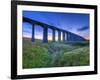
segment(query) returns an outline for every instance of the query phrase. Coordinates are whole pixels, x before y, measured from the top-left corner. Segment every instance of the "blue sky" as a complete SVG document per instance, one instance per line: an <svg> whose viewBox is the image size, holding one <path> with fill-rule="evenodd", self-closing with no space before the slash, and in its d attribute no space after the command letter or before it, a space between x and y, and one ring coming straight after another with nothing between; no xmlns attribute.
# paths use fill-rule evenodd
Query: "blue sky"
<svg viewBox="0 0 100 80"><path fill-rule="evenodd" d="M52 12L43 12L27 11L23 11L23 16L26 17L42 22L47 24L52 25L65 30L69 31L84 37L84 38L89 39L89 25L90 27L89 23L90 19L89 21L89 14L75 13L68 13ZM31 39L32 26L31 24L24 22L23 25L23 36L26 37L30 37ZM41 26L34 25L36 26L35 29L35 38L42 39L43 37L42 32L43 34L43 28L42 30ZM52 36L52 30L49 29L49 31L48 36L50 40ZM57 37L57 31L56 33L56 39Z"/></svg>

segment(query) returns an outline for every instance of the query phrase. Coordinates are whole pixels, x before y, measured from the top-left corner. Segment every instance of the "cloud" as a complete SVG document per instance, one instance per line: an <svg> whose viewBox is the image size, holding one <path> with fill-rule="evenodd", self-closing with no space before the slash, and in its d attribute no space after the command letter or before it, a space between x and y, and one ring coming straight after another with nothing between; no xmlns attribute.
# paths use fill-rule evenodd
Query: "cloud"
<svg viewBox="0 0 100 80"><path fill-rule="evenodd" d="M80 31L84 31L90 28L87 26L85 26L76 30Z"/></svg>
<svg viewBox="0 0 100 80"><path fill-rule="evenodd" d="M23 32L23 37L26 37L31 38L32 34L25 32Z"/></svg>
<svg viewBox="0 0 100 80"><path fill-rule="evenodd" d="M28 33L30 33L31 35L32 31L30 30L23 30L23 32Z"/></svg>

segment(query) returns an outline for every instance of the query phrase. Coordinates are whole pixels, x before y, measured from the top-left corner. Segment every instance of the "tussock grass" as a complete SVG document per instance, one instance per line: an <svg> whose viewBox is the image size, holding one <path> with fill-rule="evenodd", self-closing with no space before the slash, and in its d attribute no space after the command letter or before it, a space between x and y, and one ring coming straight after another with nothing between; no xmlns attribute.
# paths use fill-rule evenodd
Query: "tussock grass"
<svg viewBox="0 0 100 80"><path fill-rule="evenodd" d="M67 52L66 51L62 57L61 57L60 61L60 65L65 66L82 66L89 65L89 47L87 46L80 48Z"/></svg>
<svg viewBox="0 0 100 80"><path fill-rule="evenodd" d="M32 43L30 39L23 39L23 68L36 68L51 67L56 67L71 66L82 66L89 65L89 46L88 44L90 43L84 42L80 43L82 42L80 42L76 44L77 43L72 44L74 43L56 43L58 42L51 43L53 42L46 43L42 43L42 41L38 40L36 40L36 41Z"/></svg>

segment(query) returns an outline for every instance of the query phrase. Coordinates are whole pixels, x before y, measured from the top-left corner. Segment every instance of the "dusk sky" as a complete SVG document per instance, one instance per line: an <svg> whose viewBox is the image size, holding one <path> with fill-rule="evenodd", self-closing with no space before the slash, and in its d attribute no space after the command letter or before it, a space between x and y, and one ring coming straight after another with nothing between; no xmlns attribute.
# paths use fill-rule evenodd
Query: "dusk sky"
<svg viewBox="0 0 100 80"><path fill-rule="evenodd" d="M75 13L68 13L52 12L43 12L27 11L23 11L23 16L26 17L42 22L47 24L52 25L59 28L66 30L79 35L87 39L89 39L89 26L90 28L89 21L90 21L89 18L89 14ZM23 22L23 37L27 37L31 38L32 29L32 25L29 23ZM43 28L42 30L41 26L35 25L35 38L38 39L42 39L43 37ZM52 38L52 30L49 29L48 35L48 39L51 40ZM57 40L57 36L58 34L56 30L56 32L56 38Z"/></svg>

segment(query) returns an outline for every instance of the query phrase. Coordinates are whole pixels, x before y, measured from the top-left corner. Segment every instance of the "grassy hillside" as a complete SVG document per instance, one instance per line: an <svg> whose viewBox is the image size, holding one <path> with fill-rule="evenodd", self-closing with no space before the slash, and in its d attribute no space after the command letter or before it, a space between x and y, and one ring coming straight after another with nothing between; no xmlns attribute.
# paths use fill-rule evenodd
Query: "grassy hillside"
<svg viewBox="0 0 100 80"><path fill-rule="evenodd" d="M43 43L39 40L36 40L36 41L32 43L30 39L25 39L24 37L23 42L23 68L35 68L50 67L56 67L71 66L82 66L89 65L89 46L88 42L78 42L77 44L72 42L63 44L64 43L56 43L58 42L53 43L51 42L47 43Z"/></svg>

